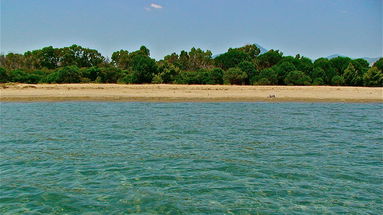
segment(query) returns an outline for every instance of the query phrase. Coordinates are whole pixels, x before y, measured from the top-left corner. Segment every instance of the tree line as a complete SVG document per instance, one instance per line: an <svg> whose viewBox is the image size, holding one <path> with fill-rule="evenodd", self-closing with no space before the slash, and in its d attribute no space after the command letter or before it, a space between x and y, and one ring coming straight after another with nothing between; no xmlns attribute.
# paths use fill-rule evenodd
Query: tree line
<svg viewBox="0 0 383 215"><path fill-rule="evenodd" d="M212 51L193 48L189 51L182 51L178 54L173 53L158 61L150 57L150 50L143 45L139 50L131 52L124 50L114 52L110 59L103 56L96 50L74 45L62 48L55 48L51 46L36 50L28 51L23 54L12 53L0 55L0 83L12 82L27 83L108 83L141 84L146 83L165 84L220 84L243 85L323 85L346 86L366 86L379 87L383 86L383 58L381 58L371 66L365 59L353 59L346 57L338 57L330 59L320 58L314 61L301 55L291 56L285 56L278 50L270 50L262 54L256 44L235 48L231 48L223 54L213 57Z"/></svg>

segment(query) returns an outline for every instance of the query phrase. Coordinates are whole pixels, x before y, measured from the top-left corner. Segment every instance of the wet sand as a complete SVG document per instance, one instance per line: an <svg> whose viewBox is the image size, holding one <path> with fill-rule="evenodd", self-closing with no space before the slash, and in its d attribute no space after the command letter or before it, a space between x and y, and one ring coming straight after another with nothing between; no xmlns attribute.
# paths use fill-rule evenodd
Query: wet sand
<svg viewBox="0 0 383 215"><path fill-rule="evenodd" d="M266 102L383 102L383 88L357 87L319 86L240 86L218 85L156 85L152 84L142 85L102 84L0 84L0 102L30 102L53 101L115 101L160 102Z"/></svg>

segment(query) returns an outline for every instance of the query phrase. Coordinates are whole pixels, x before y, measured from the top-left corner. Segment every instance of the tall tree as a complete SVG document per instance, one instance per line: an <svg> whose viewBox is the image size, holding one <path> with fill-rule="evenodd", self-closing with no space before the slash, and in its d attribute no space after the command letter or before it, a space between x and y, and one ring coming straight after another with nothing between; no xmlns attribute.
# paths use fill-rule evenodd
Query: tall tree
<svg viewBox="0 0 383 215"><path fill-rule="evenodd" d="M375 87L383 87L383 72L376 67L374 67L376 66L372 67L365 73L363 77L364 81L364 85L366 86Z"/></svg>
<svg viewBox="0 0 383 215"><path fill-rule="evenodd" d="M281 62L283 55L283 53L278 50L269 50L269 51L257 57L256 60L257 69L260 70L271 67L279 63L280 60Z"/></svg>
<svg viewBox="0 0 383 215"><path fill-rule="evenodd" d="M336 75L337 75L337 73L335 69L332 65L327 58L318 58L314 63L314 73L319 71L321 71L315 68L320 68L323 73L321 74L324 76L321 77L324 81L326 85L327 84L330 85L333 77ZM315 78L319 78L319 77L319 73L316 73L316 76L312 77Z"/></svg>
<svg viewBox="0 0 383 215"><path fill-rule="evenodd" d="M343 75L344 79L346 85L351 86L362 86L363 84L363 73L355 68L353 64L351 62L345 70Z"/></svg>
<svg viewBox="0 0 383 215"><path fill-rule="evenodd" d="M251 59L250 55L243 51L238 49L229 49L228 52L225 53L218 56L214 59L217 66L225 70L226 70L230 68L235 67L239 64L244 61L251 61Z"/></svg>

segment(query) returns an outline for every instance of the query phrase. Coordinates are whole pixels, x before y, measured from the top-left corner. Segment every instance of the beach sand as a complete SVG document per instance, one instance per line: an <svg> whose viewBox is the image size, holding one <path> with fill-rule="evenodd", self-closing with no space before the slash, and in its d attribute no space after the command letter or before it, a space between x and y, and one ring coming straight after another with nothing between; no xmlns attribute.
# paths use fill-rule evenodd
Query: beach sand
<svg viewBox="0 0 383 215"><path fill-rule="evenodd" d="M50 101L134 101L157 102L255 102L259 101L274 102L373 102L383 102L383 88L357 87L321 86L239 86L217 85L156 85L152 84L142 85L102 84L2 84L0 87L0 102L27 102Z"/></svg>

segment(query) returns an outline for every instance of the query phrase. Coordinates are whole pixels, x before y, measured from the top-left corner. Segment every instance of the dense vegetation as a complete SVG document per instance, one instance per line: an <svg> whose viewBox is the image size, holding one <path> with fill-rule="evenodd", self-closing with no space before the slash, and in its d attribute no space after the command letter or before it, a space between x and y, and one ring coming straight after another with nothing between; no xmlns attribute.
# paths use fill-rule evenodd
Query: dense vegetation
<svg viewBox="0 0 383 215"><path fill-rule="evenodd" d="M137 51L131 52L124 50L117 51L112 54L111 60L102 56L97 50L85 48L77 45L62 48L55 48L51 46L21 54L10 53L6 55L0 55L0 83L10 82L33 83L132 83L140 84L145 83L206 84L266 85L314 85L383 86L383 58L380 58L372 67L365 59L351 59L347 57L337 57L332 59L320 58L314 61L308 58L298 55L294 57L290 56L283 56L283 53L277 50L271 50L262 54L256 45L248 45L238 48L231 48L225 53L212 58L212 51L193 48L188 52L182 50L180 54L174 53L165 57L161 60L157 61L150 57L150 52L144 45Z"/></svg>

